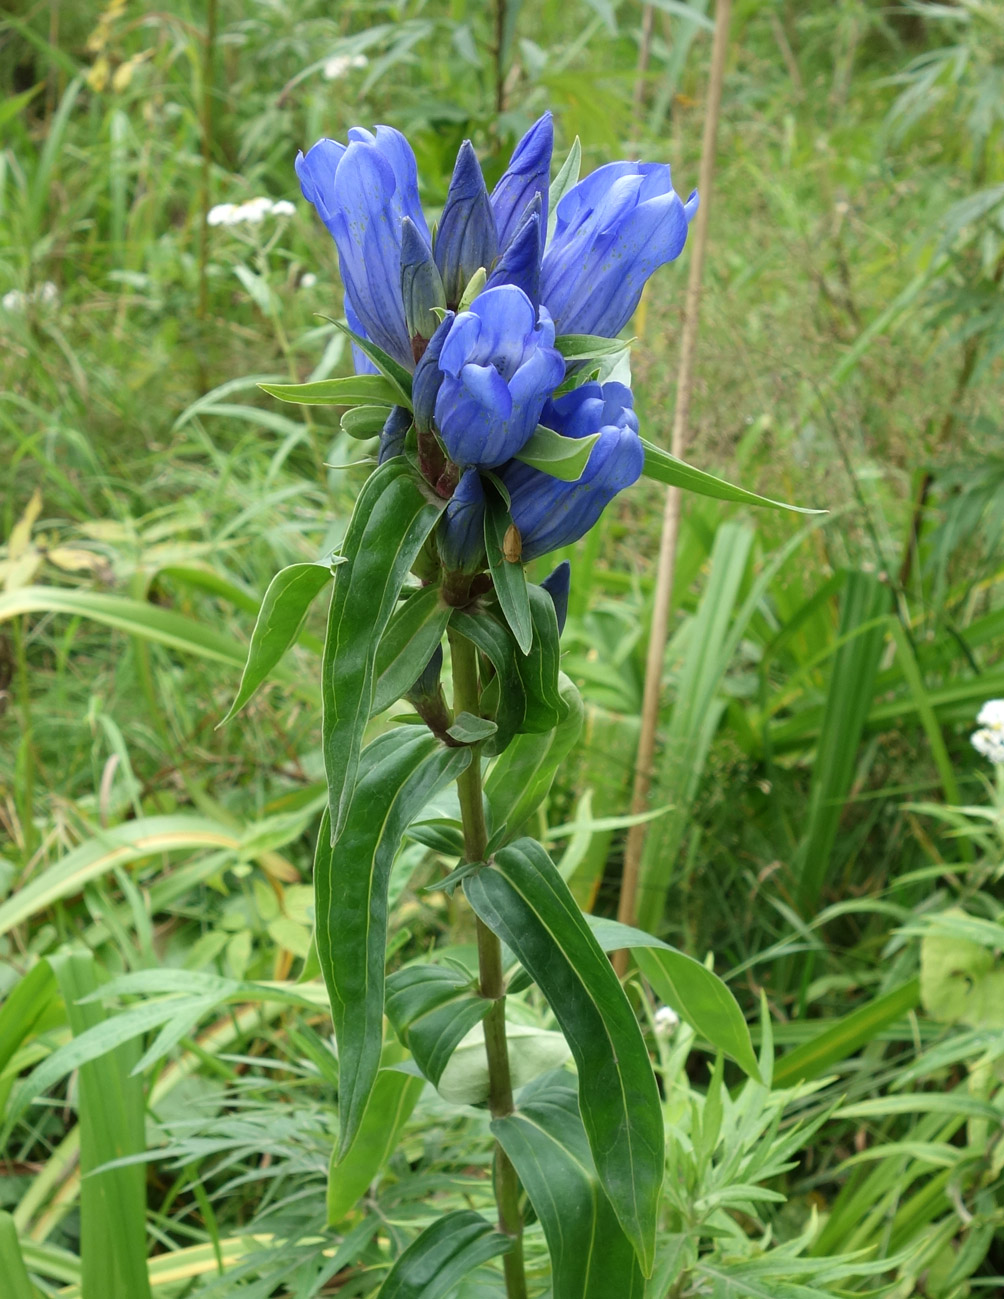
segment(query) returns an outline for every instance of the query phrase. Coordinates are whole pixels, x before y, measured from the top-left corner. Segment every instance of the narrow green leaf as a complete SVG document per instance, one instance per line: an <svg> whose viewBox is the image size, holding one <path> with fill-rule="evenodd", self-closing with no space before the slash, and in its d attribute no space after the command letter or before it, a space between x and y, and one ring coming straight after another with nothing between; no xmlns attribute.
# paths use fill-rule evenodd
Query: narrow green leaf
<svg viewBox="0 0 1004 1299"><path fill-rule="evenodd" d="M519 461L563 481L574 482L580 478L585 471L592 449L600 436L599 432L583 438L572 438L566 437L542 425L538 425L534 433L515 457Z"/></svg>
<svg viewBox="0 0 1004 1299"><path fill-rule="evenodd" d="M358 440L368 440L379 435L382 431L388 417L388 412L386 406L367 405L350 408L342 416L340 422L341 431Z"/></svg>
<svg viewBox="0 0 1004 1299"><path fill-rule="evenodd" d="M354 332L340 321L334 321L336 327L350 338L373 363L397 395L394 404L404 405L408 410L412 410L412 376L407 370L382 349L371 341Z"/></svg>
<svg viewBox="0 0 1004 1299"><path fill-rule="evenodd" d="M515 1114L492 1121L491 1128L516 1169L544 1231L551 1257L552 1299L643 1299L645 1284L633 1248L599 1182L579 1113L575 1085L566 1074L549 1076L523 1094Z"/></svg>
<svg viewBox="0 0 1004 1299"><path fill-rule="evenodd" d="M364 730L373 709L376 653L412 564L439 517L443 503L429 500L404 458L393 458L370 475L357 499L343 545L347 561L337 571L330 607L322 666L322 737L333 835L337 835L343 826L355 778Z"/></svg>
<svg viewBox="0 0 1004 1299"><path fill-rule="evenodd" d="M495 722L474 715L468 712L461 712L456 717L455 722L447 729L447 734L462 744L476 744L497 733L498 728Z"/></svg>
<svg viewBox="0 0 1004 1299"><path fill-rule="evenodd" d="M731 484L706 472L689 465L643 438L642 443L645 451L644 476L689 491L717 499L788 510L803 514L821 514L827 511L796 506L761 496L748 490Z"/></svg>
<svg viewBox="0 0 1004 1299"><path fill-rule="evenodd" d="M3 1278L4 1286L4 1299L38 1299L38 1293L31 1282L22 1256L16 1228L10 1213L0 1210L0 1274Z"/></svg>
<svg viewBox="0 0 1004 1299"><path fill-rule="evenodd" d="M559 672L558 687L565 713L557 727L548 734L521 734L515 737L494 764L485 782L485 792L491 811L494 826L509 825L508 838L514 838L547 796L557 770L578 741L583 721L583 704L578 690L568 677Z"/></svg>
<svg viewBox="0 0 1004 1299"><path fill-rule="evenodd" d="M49 961L42 959L14 984L0 1008L0 1075L2 1075L14 1054L35 1030L57 998L57 989Z"/></svg>
<svg viewBox="0 0 1004 1299"><path fill-rule="evenodd" d="M510 629L489 611L472 612L458 611L452 615L451 624L453 630L472 642L488 659L494 668L496 674L491 690L482 696L483 711L491 711L498 730L485 744L484 752L489 756L505 750L516 732L522 726L526 704L517 658L516 646Z"/></svg>
<svg viewBox="0 0 1004 1299"><path fill-rule="evenodd" d="M411 1114L424 1087L424 1079L393 1069L381 1069L363 1113L357 1135L342 1156L333 1150L330 1165L326 1200L328 1225L335 1228L356 1205L396 1147L400 1133Z"/></svg>
<svg viewBox="0 0 1004 1299"><path fill-rule="evenodd" d="M558 681L560 652L557 620L552 600L544 589L534 584L527 584L533 634L530 652L524 656L516 656L516 665L520 675L526 702L523 720L518 728L520 732L548 733L556 727L564 715L565 706L559 692Z"/></svg>
<svg viewBox="0 0 1004 1299"><path fill-rule="evenodd" d="M387 980L386 1013L400 1040L410 1051L423 1075L437 1087L450 1057L466 1034L485 1017L490 1003L477 994L474 981L470 976L451 968L421 964L406 967L390 975Z"/></svg>
<svg viewBox="0 0 1004 1299"><path fill-rule="evenodd" d="M378 1299L443 1299L466 1275L485 1262L506 1252L511 1246L511 1240L497 1231L487 1220L473 1211L463 1210L446 1214L424 1230L398 1258L385 1279L378 1294Z"/></svg>
<svg viewBox="0 0 1004 1299"><path fill-rule="evenodd" d="M619 354L629 348L631 340L579 334L558 335L555 339L554 346L567 361L581 361L602 358Z"/></svg>
<svg viewBox="0 0 1004 1299"><path fill-rule="evenodd" d="M80 1252L82 1264L82 1293L109 1299L148 1299L151 1294L147 1266L145 1169L138 1163L97 1171L102 1165L145 1151L143 1082L131 1074L138 1052L135 1044L123 1044L79 1068L80 1169ZM91 953L72 953L51 958L53 972L61 989L73 1033L79 1034L101 1023L106 1014L98 1004L80 1005L80 999L98 988L97 966Z"/></svg>
<svg viewBox="0 0 1004 1299"><path fill-rule="evenodd" d="M576 136L567 156L550 188L549 197L549 208L547 226L547 242L550 242L557 224L557 210L563 196L578 182L581 165L581 149L580 138Z"/></svg>
<svg viewBox="0 0 1004 1299"><path fill-rule="evenodd" d="M663 1120L657 1087L645 1043L621 985L546 851L534 840L522 839L496 853L494 864L463 881L466 895L483 922L510 947L544 993L566 1037L578 1067L580 1108L599 1178L647 1276L651 1272L664 1154Z"/></svg>
<svg viewBox="0 0 1004 1299"><path fill-rule="evenodd" d="M876 1040L881 1031L916 1008L920 1001L920 981L915 978L890 992L878 997L826 1027L814 1037L789 1051L775 1063L772 1084L776 1089L817 1078L867 1044Z"/></svg>
<svg viewBox="0 0 1004 1299"><path fill-rule="evenodd" d="M378 737L364 752L341 832L331 840L326 814L320 827L315 864L316 939L321 968L328 991L339 1050L339 1159L356 1138L379 1068L382 1034L389 878L392 863L408 825L436 793L465 769L472 756L467 748L446 749L429 732L400 727Z"/></svg>
<svg viewBox="0 0 1004 1299"><path fill-rule="evenodd" d="M384 375L354 375L294 385L263 383L258 385L261 390L280 400L297 404L351 406L363 404L390 407L399 404L399 395L396 388Z"/></svg>
<svg viewBox="0 0 1004 1299"><path fill-rule="evenodd" d="M524 569L520 561L512 562L505 558L505 539L512 522L508 508L496 491L489 486L485 494L485 542L489 568L500 607L522 653L527 654L531 648L533 631Z"/></svg>
<svg viewBox="0 0 1004 1299"><path fill-rule="evenodd" d="M376 680L372 710L375 714L383 711L407 692L415 682L441 641L453 611L442 603L439 588L429 587L409 594L396 608L379 643L375 668Z"/></svg>
<svg viewBox="0 0 1004 1299"><path fill-rule="evenodd" d="M251 699L298 636L313 600L332 578L332 566L327 563L297 563L282 570L273 578L267 589L253 630L246 663L236 697L228 712L219 725L225 724Z"/></svg>

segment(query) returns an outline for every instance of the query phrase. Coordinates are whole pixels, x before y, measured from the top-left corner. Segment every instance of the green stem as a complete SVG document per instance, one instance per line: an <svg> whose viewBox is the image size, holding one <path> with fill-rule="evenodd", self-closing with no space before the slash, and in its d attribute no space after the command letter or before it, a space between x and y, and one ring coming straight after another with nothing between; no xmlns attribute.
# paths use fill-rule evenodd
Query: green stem
<svg viewBox="0 0 1004 1299"><path fill-rule="evenodd" d="M514 1109L505 1025L505 987L500 940L477 918L477 936L480 994L492 1003L483 1023L489 1074L489 1107L493 1118L508 1116ZM522 1219L519 1206L519 1183L516 1171L499 1143L495 1145L493 1180L501 1231L512 1238L513 1246L503 1257L507 1299L527 1299L522 1242ZM473 747L472 763L457 781L463 824L466 860L473 862L484 860L488 836L484 813L479 744ZM479 699L477 656L473 643L451 631L449 635L453 663L454 711L479 715Z"/></svg>

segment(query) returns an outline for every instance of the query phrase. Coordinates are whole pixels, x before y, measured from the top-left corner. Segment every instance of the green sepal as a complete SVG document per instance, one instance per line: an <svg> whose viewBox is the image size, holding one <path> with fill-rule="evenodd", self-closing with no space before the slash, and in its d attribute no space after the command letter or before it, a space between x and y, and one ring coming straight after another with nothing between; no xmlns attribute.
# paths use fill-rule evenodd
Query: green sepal
<svg viewBox="0 0 1004 1299"><path fill-rule="evenodd" d="M555 729L546 734L521 734L516 736L494 764L485 782L485 791L493 823L510 827L507 838L515 838L547 796L558 768L578 741L583 725L583 703L576 686L564 673L558 672L558 687L565 714Z"/></svg>
<svg viewBox="0 0 1004 1299"><path fill-rule="evenodd" d="M828 511L796 506L768 498L734 485L690 465L642 438L645 455L643 476L699 494L722 500L787 510L803 514L822 514Z"/></svg>
<svg viewBox="0 0 1004 1299"><path fill-rule="evenodd" d="M300 384L278 384L264 383L257 385L261 390L280 400L296 404L349 406L372 405L391 407L400 403L400 396L395 386L383 374L377 375L355 375L321 380Z"/></svg>
<svg viewBox="0 0 1004 1299"><path fill-rule="evenodd" d="M378 1072L382 1042L389 878L392 863L408 826L436 793L458 776L471 760L468 748L446 749L426 730L401 728L381 734L363 753L359 773L341 832L331 840L327 811L321 821L315 861L315 907L316 943L322 972L329 995L339 1055L339 1159L345 1154L358 1132Z"/></svg>
<svg viewBox="0 0 1004 1299"><path fill-rule="evenodd" d="M246 662L236 696L228 712L219 725L225 724L249 702L287 650L299 636L312 601L333 577L332 563L340 564L344 562L340 556L331 561L323 563L299 563L288 566L273 577L264 595L252 634Z"/></svg>
<svg viewBox="0 0 1004 1299"><path fill-rule="evenodd" d="M333 321L337 328L351 339L356 345L373 363L390 385L397 395L393 404L404 405L409 411L413 409L412 394L412 376L404 367L376 344L351 330L348 326L339 321Z"/></svg>
<svg viewBox="0 0 1004 1299"><path fill-rule="evenodd" d="M322 740L333 835L340 833L352 793L364 731L372 711L375 686L375 661L380 641L394 612L400 591L421 548L439 518L443 502L429 499L404 458L395 458L376 469L363 486L350 519L343 546L346 561L338 570L330 605L322 666Z"/></svg>
<svg viewBox="0 0 1004 1299"><path fill-rule="evenodd" d="M340 1224L367 1191L374 1178L396 1148L400 1132L410 1116L424 1087L424 1080L396 1069L383 1068L379 1072L363 1113L357 1134L346 1151L341 1155L333 1149L330 1162L326 1198L327 1221L329 1228Z"/></svg>
<svg viewBox="0 0 1004 1299"><path fill-rule="evenodd" d="M533 633L525 573L522 563L506 560L504 552L505 536L512 522L508 506L496 491L489 489L485 491L485 541L488 564L500 608L523 654L528 654L531 647Z"/></svg>
<svg viewBox="0 0 1004 1299"><path fill-rule="evenodd" d="M568 361L581 361L599 359L616 355L628 349L633 340L581 334L558 335L554 342L555 349Z"/></svg>
<svg viewBox="0 0 1004 1299"><path fill-rule="evenodd" d="M515 1167L543 1229L551 1258L551 1299L643 1299L645 1284L632 1244L626 1236L599 1181L579 1112L574 1081L564 1072L544 1077L524 1090L515 1113L492 1122L491 1129Z"/></svg>
<svg viewBox="0 0 1004 1299"><path fill-rule="evenodd" d="M465 1276L483 1263L508 1251L513 1240L498 1232L485 1218L471 1210L459 1210L440 1217L422 1232L397 1259L378 1292L378 1299L444 1299Z"/></svg>
<svg viewBox="0 0 1004 1299"><path fill-rule="evenodd" d="M402 1044L408 1048L425 1078L437 1086L449 1060L457 1046L467 1033L485 1017L491 1003L477 994L475 980L469 975L447 967L421 964L404 967L387 978L386 1013Z"/></svg>
<svg viewBox="0 0 1004 1299"><path fill-rule="evenodd" d="M340 422L341 431L358 440L369 440L381 433L388 417L387 407L380 405L363 405L348 409L342 416Z"/></svg>
<svg viewBox="0 0 1004 1299"><path fill-rule="evenodd" d="M728 1055L756 1082L762 1081L748 1026L739 1004L724 981L693 958L641 930L604 918L586 916L593 934L605 952L632 949L639 967L661 1000L668 1005L716 1050Z"/></svg>
<svg viewBox="0 0 1004 1299"><path fill-rule="evenodd" d="M439 644L450 620L452 610L441 602L439 588L427 587L409 594L397 605L377 648L375 672L376 681L371 712L375 714L383 711L406 693L415 683Z"/></svg>
<svg viewBox="0 0 1004 1299"><path fill-rule="evenodd" d="M562 481L575 482L581 477L585 470L593 448L600 436L598 432L583 438L572 438L566 437L542 425L538 425L536 430L515 457L519 461Z"/></svg>
<svg viewBox="0 0 1004 1299"><path fill-rule="evenodd" d="M651 1274L664 1161L663 1119L658 1091L647 1050L634 1013L611 966L548 854L538 842L525 838L497 851L491 864L464 881L465 894L481 920L510 947L545 995L575 1057L579 1081L579 1107L600 1181L646 1275Z"/></svg>

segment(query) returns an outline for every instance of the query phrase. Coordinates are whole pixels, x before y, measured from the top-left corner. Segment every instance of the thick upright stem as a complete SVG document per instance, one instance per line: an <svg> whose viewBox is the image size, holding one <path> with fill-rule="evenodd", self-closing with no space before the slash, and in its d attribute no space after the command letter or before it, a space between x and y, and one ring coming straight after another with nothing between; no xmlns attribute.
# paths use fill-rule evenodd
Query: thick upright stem
<svg viewBox="0 0 1004 1299"><path fill-rule="evenodd" d="M477 918L480 994L492 1003L483 1022L489 1074L489 1106L492 1117L505 1117L514 1111L505 1026L505 993L500 940ZM515 1169L499 1143L495 1144L493 1180L501 1231L512 1238L513 1246L503 1257L507 1299L527 1299L524 1264L518 1178ZM484 860L488 837L483 804L480 756L480 746L473 746L472 763L457 781L462 816L466 859L472 862ZM479 713L479 695L477 659L475 645L450 631L449 636L452 656L455 712Z"/></svg>

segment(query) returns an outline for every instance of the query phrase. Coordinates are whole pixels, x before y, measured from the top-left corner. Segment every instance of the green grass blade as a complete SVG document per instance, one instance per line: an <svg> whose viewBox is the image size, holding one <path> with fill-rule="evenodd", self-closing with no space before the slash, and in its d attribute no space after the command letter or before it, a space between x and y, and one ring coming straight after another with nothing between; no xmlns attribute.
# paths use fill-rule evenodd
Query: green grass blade
<svg viewBox="0 0 1004 1299"><path fill-rule="evenodd" d="M31 1282L23 1259L16 1229L10 1214L0 1210L0 1275L3 1279L4 1299L38 1299L38 1292Z"/></svg>

